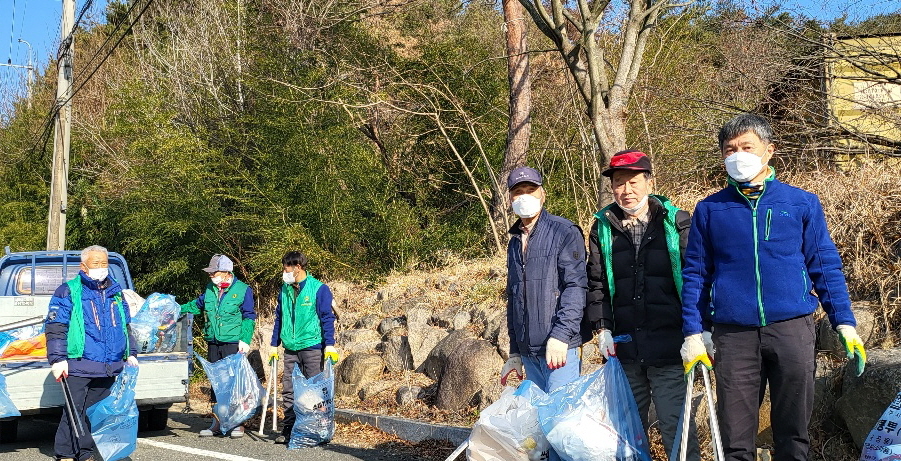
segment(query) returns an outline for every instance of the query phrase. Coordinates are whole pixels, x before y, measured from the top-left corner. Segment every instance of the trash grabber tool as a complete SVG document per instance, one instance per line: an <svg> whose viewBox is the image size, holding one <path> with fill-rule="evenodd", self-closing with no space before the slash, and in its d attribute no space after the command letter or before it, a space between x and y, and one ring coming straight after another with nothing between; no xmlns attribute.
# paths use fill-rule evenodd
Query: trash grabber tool
<svg viewBox="0 0 901 461"><path fill-rule="evenodd" d="M86 434L81 418L77 417L76 413L76 409L67 380L66 376L61 376L60 381L64 396L67 412L69 416L70 424L76 438L80 438Z"/></svg>
<svg viewBox="0 0 901 461"><path fill-rule="evenodd" d="M266 418L271 390L272 388L275 371L273 364L273 360L270 360L270 371L269 376L267 380L267 384L266 393L263 397L262 408L262 412L260 426L258 432L259 436L265 436L265 430Z"/></svg>
<svg viewBox="0 0 901 461"><path fill-rule="evenodd" d="M709 415L709 421L714 451L714 459L717 461L724 461L725 459L718 422L713 396L712 387L708 369L702 366L702 373L704 380L706 397L707 399Z"/></svg>
<svg viewBox="0 0 901 461"><path fill-rule="evenodd" d="M455 449L444 461L453 461L468 447L469 443L468 437L464 442Z"/></svg>
<svg viewBox="0 0 901 461"><path fill-rule="evenodd" d="M277 403L277 395L278 381L276 376L277 374L279 358L275 358L273 362L273 370L271 374L273 378L272 395L271 399L272 401L272 431L275 432L277 431L277 415L276 411Z"/></svg>
<svg viewBox="0 0 901 461"><path fill-rule="evenodd" d="M687 450L690 425L693 388L695 374L695 370L692 368L687 377L685 400L683 406L683 412L681 421L682 425L681 430L679 457L679 461L686 461L687 457Z"/></svg>

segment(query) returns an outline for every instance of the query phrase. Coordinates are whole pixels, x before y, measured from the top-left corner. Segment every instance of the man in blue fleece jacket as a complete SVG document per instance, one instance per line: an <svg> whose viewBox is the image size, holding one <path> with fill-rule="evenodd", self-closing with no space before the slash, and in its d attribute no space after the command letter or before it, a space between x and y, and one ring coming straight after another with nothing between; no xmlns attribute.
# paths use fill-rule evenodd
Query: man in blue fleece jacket
<svg viewBox="0 0 901 461"><path fill-rule="evenodd" d="M775 180L775 170L767 165L775 150L771 126L763 117L743 113L725 124L719 132L719 145L729 178L727 187L699 202L693 215L683 272L683 333L685 337L681 352L686 373L699 362L710 368L714 350L716 354L717 409L726 459L732 461L755 460L758 413L765 384L770 384L771 415L776 461L808 460L809 445L808 426L813 406L815 359L815 329L812 314L821 304L834 328L838 331L850 358L856 360L856 373L861 374L867 357L856 327L839 255L828 231L818 196Z"/></svg>
<svg viewBox="0 0 901 461"><path fill-rule="evenodd" d="M333 309L333 295L329 287L315 278L307 272L308 261L305 255L298 251L289 251L283 256L282 289L276 305L273 333L271 340L270 361L278 358L278 345L284 345L284 365L282 379L282 401L285 411L282 434L276 438L276 443L286 443L290 437L296 417L293 407L294 400L292 374L295 367L299 367L305 378L311 378L322 371L326 359L336 363L339 359L339 355L335 347L334 328L335 317Z"/></svg>

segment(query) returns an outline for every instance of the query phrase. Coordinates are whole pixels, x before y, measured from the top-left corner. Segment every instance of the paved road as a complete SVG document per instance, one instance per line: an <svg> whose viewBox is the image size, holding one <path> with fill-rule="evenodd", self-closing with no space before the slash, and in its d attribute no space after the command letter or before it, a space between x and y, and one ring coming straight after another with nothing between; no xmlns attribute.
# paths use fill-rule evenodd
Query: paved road
<svg viewBox="0 0 901 461"><path fill-rule="evenodd" d="M174 407L170 413L169 429L162 431L140 433L137 450L129 458L134 461L176 461L193 460L256 461L306 460L315 461L413 461L420 458L395 451L388 447L363 447L358 441L337 439L328 445L300 450L288 451L285 446L254 438L249 434L242 439L235 440L222 437L200 438L196 435L199 430L208 427L209 421L196 414L184 414ZM19 426L19 439L17 443L0 445L0 460L32 461L53 459L53 438L58 422L58 417L33 417L21 419Z"/></svg>

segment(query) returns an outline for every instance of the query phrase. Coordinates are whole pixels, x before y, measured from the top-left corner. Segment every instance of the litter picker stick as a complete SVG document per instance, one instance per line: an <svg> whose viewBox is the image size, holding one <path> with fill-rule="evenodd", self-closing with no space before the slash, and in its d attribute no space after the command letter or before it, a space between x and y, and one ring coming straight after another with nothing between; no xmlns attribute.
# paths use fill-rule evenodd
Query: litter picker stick
<svg viewBox="0 0 901 461"><path fill-rule="evenodd" d="M267 380L267 384L266 393L263 397L262 408L262 412L260 426L258 431L258 435L265 436L265 430L266 416L268 408L269 398L272 386L275 369L272 365L274 361L270 360L270 371L269 376Z"/></svg>
<svg viewBox="0 0 901 461"><path fill-rule="evenodd" d="M271 399L272 401L272 431L275 432L277 431L277 415L276 411L277 403L276 405L277 400L276 395L277 395L278 381L276 377L278 366L279 359L275 358L273 362L273 369L272 374L273 378L272 395Z"/></svg>
<svg viewBox="0 0 901 461"><path fill-rule="evenodd" d="M469 443L469 439L467 439L460 445L447 457L445 461L453 461L468 447Z"/></svg>
<svg viewBox="0 0 901 461"><path fill-rule="evenodd" d="M714 459L717 461L724 461L725 459L718 423L713 397L712 387L708 369L705 367L701 367L704 380L706 394L708 406L710 426L714 451Z"/></svg>
<svg viewBox="0 0 901 461"><path fill-rule="evenodd" d="M686 461L687 457L687 449L690 426L693 386L695 374L695 370L693 368L689 373L687 379L685 400L683 407L682 423L680 443L679 461Z"/></svg>
<svg viewBox="0 0 901 461"><path fill-rule="evenodd" d="M81 418L76 416L76 409L72 398L70 389L67 382L67 378L65 376L61 376L60 381L64 396L67 411L70 421L70 425L76 438L79 438L85 435L85 430Z"/></svg>

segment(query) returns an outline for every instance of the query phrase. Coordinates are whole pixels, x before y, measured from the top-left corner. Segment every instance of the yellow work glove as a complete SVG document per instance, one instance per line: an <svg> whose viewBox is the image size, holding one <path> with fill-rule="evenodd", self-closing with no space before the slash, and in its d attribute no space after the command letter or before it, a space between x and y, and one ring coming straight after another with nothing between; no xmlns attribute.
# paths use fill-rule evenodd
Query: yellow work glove
<svg viewBox="0 0 901 461"><path fill-rule="evenodd" d="M324 350L324 358L330 360L332 364L336 364L339 360L340 356L338 352L334 346L326 346Z"/></svg>
<svg viewBox="0 0 901 461"><path fill-rule="evenodd" d="M280 357L278 351L278 347L273 347L270 349L269 360L270 364L273 360L279 360Z"/></svg>
<svg viewBox="0 0 901 461"><path fill-rule="evenodd" d="M863 342L853 326L847 325L840 325L835 328L845 348L849 361L856 361L856 375L859 376L863 373L867 358Z"/></svg>
<svg viewBox="0 0 901 461"><path fill-rule="evenodd" d="M684 371L686 375L700 362L710 370L713 366L703 339L702 334L697 334L686 336L680 351L684 367Z"/></svg>

